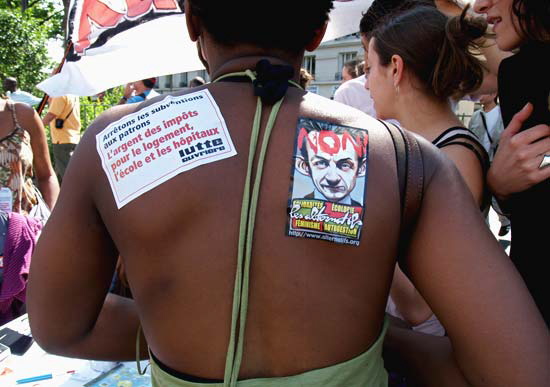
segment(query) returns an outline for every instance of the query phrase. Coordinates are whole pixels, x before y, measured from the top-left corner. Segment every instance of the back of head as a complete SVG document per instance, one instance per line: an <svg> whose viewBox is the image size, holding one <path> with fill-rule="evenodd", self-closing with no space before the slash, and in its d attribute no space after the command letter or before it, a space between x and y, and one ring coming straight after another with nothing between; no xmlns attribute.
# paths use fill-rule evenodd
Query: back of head
<svg viewBox="0 0 550 387"><path fill-rule="evenodd" d="M357 71L357 67L359 63L359 60L350 60L344 64L344 66L351 78L356 78L358 75Z"/></svg>
<svg viewBox="0 0 550 387"><path fill-rule="evenodd" d="M13 77L6 77L3 82L3 86L6 91L8 91L12 92L16 91L18 86L17 79Z"/></svg>
<svg viewBox="0 0 550 387"><path fill-rule="evenodd" d="M420 87L425 91L441 99L452 97L459 98L477 89L480 85L483 78L483 69L481 63L472 53L476 46L474 40L484 35L486 28L486 22L481 18L466 18L467 7L460 16L454 17L449 19L433 6L420 5L390 16L377 26L371 35L374 40L374 47L380 59L380 63L385 66L389 64L393 55L399 55L404 62L405 70L410 72L418 81Z"/></svg>
<svg viewBox="0 0 550 387"><path fill-rule="evenodd" d="M516 17L518 18L520 31L527 40L549 44L550 42L550 1L546 0L513 0L512 6L512 10Z"/></svg>
<svg viewBox="0 0 550 387"><path fill-rule="evenodd" d="M200 18L205 28L218 43L230 46L238 44L250 44L266 49L278 49L290 52L300 52L313 39L315 30L320 29L328 19L328 14L332 7L333 0L285 0L260 2L249 0L235 2L227 1L201 0L189 0L189 5L194 14Z"/></svg>
<svg viewBox="0 0 550 387"><path fill-rule="evenodd" d="M156 83L157 80L156 77L151 78L143 79L142 82L146 88L150 89L154 87Z"/></svg>
<svg viewBox="0 0 550 387"><path fill-rule="evenodd" d="M369 38L379 22L385 19L388 15L393 13L397 10L405 10L419 4L429 4L433 5L433 0L374 0L368 10L364 13L360 22L360 33Z"/></svg>
<svg viewBox="0 0 550 387"><path fill-rule="evenodd" d="M202 77L198 76L196 77L194 77L189 83L189 87L196 87L204 85L206 83L204 79Z"/></svg>
<svg viewBox="0 0 550 387"><path fill-rule="evenodd" d="M302 88L305 89L309 86L310 82L313 80L313 76L304 68L301 68L300 71L300 79L299 83Z"/></svg>
<svg viewBox="0 0 550 387"><path fill-rule="evenodd" d="M365 61L361 61L356 65L357 76L360 76L364 74L365 72Z"/></svg>

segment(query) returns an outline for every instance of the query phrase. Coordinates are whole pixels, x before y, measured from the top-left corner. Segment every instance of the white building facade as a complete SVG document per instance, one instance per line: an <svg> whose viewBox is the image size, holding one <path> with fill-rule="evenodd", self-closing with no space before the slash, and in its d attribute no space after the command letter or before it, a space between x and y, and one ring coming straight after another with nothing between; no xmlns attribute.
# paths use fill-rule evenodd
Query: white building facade
<svg viewBox="0 0 550 387"><path fill-rule="evenodd" d="M304 58L303 67L309 71L314 76L314 80L307 90L328 98L332 98L336 89L341 85L342 79L341 75L343 66L347 61L355 59L363 60L364 51L358 34L354 34L331 41L323 43L318 49L312 52L306 52Z"/></svg>
<svg viewBox="0 0 550 387"><path fill-rule="evenodd" d="M358 59L362 60L364 53L358 33L321 44L318 49L312 52L306 52L304 58L303 67L314 76L314 78L307 90L331 99L341 82L341 71L344 64L348 61L354 59ZM164 76L160 76L155 89L160 93L168 93L180 90L187 87L190 80L199 75L208 82L210 80L205 70L191 72Z"/></svg>

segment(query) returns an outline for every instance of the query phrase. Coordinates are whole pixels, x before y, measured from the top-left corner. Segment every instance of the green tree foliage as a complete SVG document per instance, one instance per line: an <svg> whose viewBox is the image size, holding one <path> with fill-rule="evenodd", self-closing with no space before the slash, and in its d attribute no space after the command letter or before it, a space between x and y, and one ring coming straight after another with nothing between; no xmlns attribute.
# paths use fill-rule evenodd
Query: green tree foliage
<svg viewBox="0 0 550 387"><path fill-rule="evenodd" d="M0 9L16 12L25 17L33 18L46 31L48 38L52 38L63 39L63 31L64 11L68 6L68 0L64 1L62 5L56 0L0 0Z"/></svg>
<svg viewBox="0 0 550 387"><path fill-rule="evenodd" d="M118 102L123 95L124 89L123 85L115 88L108 90L98 97L80 97L80 114L82 129L83 131L88 128L91 123L102 113L118 103Z"/></svg>
<svg viewBox="0 0 550 387"><path fill-rule="evenodd" d="M36 84L48 76L43 71L44 68L52 67L47 55L47 42L49 30L39 23L35 18L24 15L19 11L0 9L0 76L2 79L8 76L13 76L17 78L19 83L19 87L24 90L37 92L34 88Z"/></svg>

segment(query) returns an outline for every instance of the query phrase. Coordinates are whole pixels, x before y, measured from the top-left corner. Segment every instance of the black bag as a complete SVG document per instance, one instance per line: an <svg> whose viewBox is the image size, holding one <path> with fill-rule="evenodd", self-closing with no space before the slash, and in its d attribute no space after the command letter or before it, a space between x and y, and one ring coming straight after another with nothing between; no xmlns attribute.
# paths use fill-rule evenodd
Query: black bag
<svg viewBox="0 0 550 387"><path fill-rule="evenodd" d="M73 105L70 112L69 113L64 119L57 118L55 121L55 128L60 129L62 129L64 125L64 121L72 114L74 109L74 105Z"/></svg>

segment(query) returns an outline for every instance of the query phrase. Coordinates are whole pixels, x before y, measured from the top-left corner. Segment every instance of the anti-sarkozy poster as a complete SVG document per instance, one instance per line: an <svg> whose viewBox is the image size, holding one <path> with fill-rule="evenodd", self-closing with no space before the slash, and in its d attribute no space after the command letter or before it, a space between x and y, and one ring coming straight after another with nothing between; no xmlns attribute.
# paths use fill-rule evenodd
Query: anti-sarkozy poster
<svg viewBox="0 0 550 387"><path fill-rule="evenodd" d="M290 192L287 236L318 239L358 246L360 240L363 223L368 172L368 134L366 130L344 126L307 118L300 118L298 121L293 164L291 175L292 184Z"/></svg>

